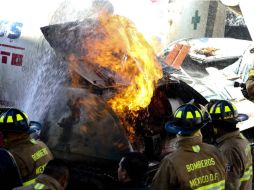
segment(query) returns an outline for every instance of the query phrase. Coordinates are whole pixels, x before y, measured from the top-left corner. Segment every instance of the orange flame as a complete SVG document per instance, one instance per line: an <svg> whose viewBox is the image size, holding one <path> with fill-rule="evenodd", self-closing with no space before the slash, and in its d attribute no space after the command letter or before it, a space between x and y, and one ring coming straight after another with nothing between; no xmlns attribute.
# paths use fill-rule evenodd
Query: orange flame
<svg viewBox="0 0 254 190"><path fill-rule="evenodd" d="M87 38L82 42L83 48L86 49L86 53L82 58L85 62L89 62L97 65L103 68L106 68L115 73L117 80L122 82L122 87L118 91L117 95L108 101L115 112L119 114L123 113L127 110L131 111L135 111L148 106L151 100L156 83L162 76L162 69L157 61L156 56L152 48L145 39L142 34L137 31L132 22L125 18L117 15L102 15L99 18L99 24L93 37Z"/></svg>

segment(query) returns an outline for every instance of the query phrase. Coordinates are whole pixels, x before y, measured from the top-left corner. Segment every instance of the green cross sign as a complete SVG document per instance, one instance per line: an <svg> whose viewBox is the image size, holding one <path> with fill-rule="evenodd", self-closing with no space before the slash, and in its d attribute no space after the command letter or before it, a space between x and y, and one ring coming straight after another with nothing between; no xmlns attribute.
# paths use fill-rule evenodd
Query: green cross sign
<svg viewBox="0 0 254 190"><path fill-rule="evenodd" d="M190 23L194 24L194 30L198 29L197 28L197 24L200 23L200 16L198 16L198 10L195 11L195 15L196 16L192 17L192 22Z"/></svg>

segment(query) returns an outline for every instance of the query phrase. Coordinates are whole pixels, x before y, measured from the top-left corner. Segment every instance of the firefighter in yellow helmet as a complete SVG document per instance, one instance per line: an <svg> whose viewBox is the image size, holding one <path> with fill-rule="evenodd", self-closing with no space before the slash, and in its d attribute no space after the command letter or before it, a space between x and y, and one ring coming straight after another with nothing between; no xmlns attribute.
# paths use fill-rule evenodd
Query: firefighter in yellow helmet
<svg viewBox="0 0 254 190"><path fill-rule="evenodd" d="M159 168L154 177L152 184L153 190L174 190L207 189L222 190L225 186L225 163L219 150L214 146L202 142L202 137L200 129L206 125L210 120L209 114L201 111L199 108L191 104L186 104L179 107L176 111L174 115L173 121L166 123L165 128L167 132L177 134L177 138L178 138L175 151L165 156L161 163Z"/></svg>
<svg viewBox="0 0 254 190"><path fill-rule="evenodd" d="M250 143L248 141L240 132L236 125L238 122L243 121L248 119L247 115L238 113L236 108L231 102L224 100L216 100L208 105L209 112L212 118L212 123L214 130L215 135L216 143L219 149L224 155L226 159L226 169L227 175L226 184L226 188L230 190L252 190L252 159Z"/></svg>
<svg viewBox="0 0 254 190"><path fill-rule="evenodd" d="M13 108L0 108L0 130L4 136L4 146L13 156L16 162L20 172L22 180L23 185L29 184L33 182L36 176L42 173L44 168L48 162L48 161L52 159L52 154L46 145L42 142L34 139L29 136L28 132L30 123L28 117L25 113L20 110Z"/></svg>
<svg viewBox="0 0 254 190"><path fill-rule="evenodd" d="M250 100L253 101L254 101L254 66L253 68L249 70L249 74L248 78L246 82L246 87L248 94Z"/></svg>

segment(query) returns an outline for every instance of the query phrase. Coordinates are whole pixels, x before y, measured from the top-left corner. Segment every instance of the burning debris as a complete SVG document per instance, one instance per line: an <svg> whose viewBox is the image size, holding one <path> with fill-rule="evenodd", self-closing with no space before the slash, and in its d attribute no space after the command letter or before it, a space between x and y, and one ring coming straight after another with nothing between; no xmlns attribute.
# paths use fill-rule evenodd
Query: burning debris
<svg viewBox="0 0 254 190"><path fill-rule="evenodd" d="M99 25L94 28L94 32L88 36L81 36L81 48L85 50L85 53L79 57L85 66L87 63L91 63L95 65L95 67L108 70L112 73L112 78L117 84L117 82L121 84L121 88L117 88L117 95L112 98L108 101L115 112L120 114L128 110L135 111L148 106L153 95L154 87L156 83L162 76L162 71L156 59L156 56L153 50L145 40L141 33L139 33L130 21L124 17L116 15L104 15L99 18ZM78 60L72 58L70 61L72 65L78 64L74 60Z"/></svg>
<svg viewBox="0 0 254 190"><path fill-rule="evenodd" d="M103 97L115 112L118 116L125 127L129 135L129 139L132 143L135 131L126 119L127 118L133 122L138 115L137 111L145 108L149 105L154 92L156 83L162 76L162 71L152 47L150 46L141 33L139 33L131 21L124 17L117 15L109 14L103 11L97 20L85 20L81 23L70 23L61 27L55 25L43 28L41 29L54 48L62 53L69 64L71 83L71 87L76 87L81 86L80 81L80 76L87 80L92 84L102 89L107 89L113 92L109 97ZM60 41L52 36L52 32L57 35L66 35L66 30L72 40L65 42ZM78 76L72 73L78 73ZM76 43L71 45L71 42Z"/></svg>

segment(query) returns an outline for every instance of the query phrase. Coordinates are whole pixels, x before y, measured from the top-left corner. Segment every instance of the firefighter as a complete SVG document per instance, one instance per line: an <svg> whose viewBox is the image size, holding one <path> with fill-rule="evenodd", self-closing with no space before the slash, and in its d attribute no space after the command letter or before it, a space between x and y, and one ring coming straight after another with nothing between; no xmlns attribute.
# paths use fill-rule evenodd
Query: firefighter
<svg viewBox="0 0 254 190"><path fill-rule="evenodd" d="M53 159L52 154L46 145L42 142L34 139L29 136L28 132L30 123L28 117L25 113L20 110L13 108L0 108L0 130L3 134L4 138L4 148L8 150L13 156L16 162L20 172L22 180L23 186L34 182L35 177L42 173L44 168L49 160Z"/></svg>
<svg viewBox="0 0 254 190"><path fill-rule="evenodd" d="M12 190L66 190L70 175L69 167L66 162L60 159L52 159L54 160L50 160L46 166L44 172L43 170L43 174L40 174L36 179L34 183L29 185L15 188Z"/></svg>
<svg viewBox="0 0 254 190"><path fill-rule="evenodd" d="M253 101L254 101L254 67L251 69L250 69L248 78L246 82L246 87L248 94L250 100Z"/></svg>
<svg viewBox="0 0 254 190"><path fill-rule="evenodd" d="M115 188L118 190L148 190L148 188L144 185L144 181L145 175L148 169L148 162L146 158L142 153L138 152L129 152L120 160L118 169L118 173L119 187Z"/></svg>
<svg viewBox="0 0 254 190"><path fill-rule="evenodd" d="M252 190L252 161L251 148L250 144L246 138L242 135L237 127L237 123L248 119L248 116L244 114L238 114L236 107L230 102L225 100L218 100L213 102L209 106L209 112L212 118L212 123L214 130L216 142L219 149L226 157L226 170L227 174L226 183L226 188L232 190L230 189L239 190Z"/></svg>
<svg viewBox="0 0 254 190"><path fill-rule="evenodd" d="M204 189L208 190L213 189L224 189L225 185L225 163L219 150L214 146L202 142L202 137L200 129L207 124L210 120L209 114L202 112L197 106L190 104L186 104L179 107L174 114L173 121L166 122L165 128L167 132L177 134L176 150L164 157L153 179L152 186L154 190L173 190Z"/></svg>

